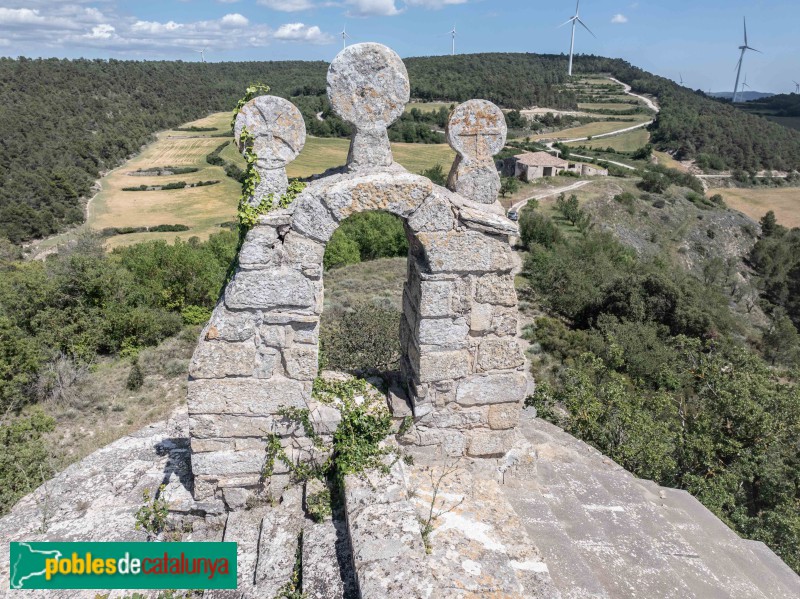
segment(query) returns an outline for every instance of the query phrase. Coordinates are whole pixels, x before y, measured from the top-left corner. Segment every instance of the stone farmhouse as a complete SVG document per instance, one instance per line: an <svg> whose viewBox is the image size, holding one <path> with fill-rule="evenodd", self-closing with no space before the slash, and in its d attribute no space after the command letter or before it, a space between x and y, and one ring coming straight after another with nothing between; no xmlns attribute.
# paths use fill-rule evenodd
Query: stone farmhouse
<svg viewBox="0 0 800 599"><path fill-rule="evenodd" d="M502 162L500 168L504 175L516 177L525 182L530 182L539 178L556 176L563 172L572 172L584 176L608 176L607 170L594 165L571 162L552 155L547 152L542 151L538 152L528 152L509 158Z"/></svg>

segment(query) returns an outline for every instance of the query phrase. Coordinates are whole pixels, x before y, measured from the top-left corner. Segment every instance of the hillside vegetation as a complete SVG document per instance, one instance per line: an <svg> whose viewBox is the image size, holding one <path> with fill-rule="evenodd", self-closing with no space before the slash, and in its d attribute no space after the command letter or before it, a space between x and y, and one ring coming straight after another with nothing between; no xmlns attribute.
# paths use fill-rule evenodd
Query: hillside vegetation
<svg viewBox="0 0 800 599"><path fill-rule="evenodd" d="M309 134L322 137L349 136L350 128L332 113L325 94L326 63L301 61L226 63L140 62L91 60L25 59L0 59L0 235L16 243L53 234L83 219L82 200L91 194L92 183L102 171L115 167L152 138L153 133L232 107L249 83L268 82L275 94L291 98L303 112ZM663 109L652 129L652 142L658 147L711 168L790 169L800 166L800 134L683 88L619 60L587 56L578 58L577 71L589 74L611 74L634 87L635 91L657 95ZM576 109L579 95L566 84L564 56L490 53L449 57L429 57L406 59L414 98L449 103L482 96L507 108L522 108L533 105ZM393 141L442 143L440 131L446 121L448 108L442 106L436 111L408 111L389 133Z"/></svg>

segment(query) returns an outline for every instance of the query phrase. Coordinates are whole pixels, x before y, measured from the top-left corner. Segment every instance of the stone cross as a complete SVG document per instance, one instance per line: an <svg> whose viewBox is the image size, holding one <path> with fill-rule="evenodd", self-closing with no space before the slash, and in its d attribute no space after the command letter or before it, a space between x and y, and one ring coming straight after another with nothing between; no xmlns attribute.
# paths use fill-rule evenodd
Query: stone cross
<svg viewBox="0 0 800 599"><path fill-rule="evenodd" d="M504 114L496 105L485 100L471 100L456 107L450 117L447 128L447 141L458 155L452 167L448 181L448 188L468 198L481 203L492 204L496 201L500 186L500 179L492 157L501 151L506 142L507 130Z"/></svg>
<svg viewBox="0 0 800 599"><path fill-rule="evenodd" d="M244 153L244 144L241 138L242 131L245 127L254 138L253 150L257 157L256 167L261 179L251 203L258 205L264 197L271 193L277 198L287 190L288 180L285 167L298 156L304 146L306 138L306 131L302 114L290 101L274 96L259 96L244 105L236 119L234 129L235 137L240 150Z"/></svg>
<svg viewBox="0 0 800 599"><path fill-rule="evenodd" d="M341 118L355 127L348 157L348 169L353 171L374 167L390 166L393 162L387 129L403 112L410 98L410 85L406 68L399 56L389 48L377 43L363 43L350 46L338 54L331 64L327 76L329 98L333 109Z"/></svg>

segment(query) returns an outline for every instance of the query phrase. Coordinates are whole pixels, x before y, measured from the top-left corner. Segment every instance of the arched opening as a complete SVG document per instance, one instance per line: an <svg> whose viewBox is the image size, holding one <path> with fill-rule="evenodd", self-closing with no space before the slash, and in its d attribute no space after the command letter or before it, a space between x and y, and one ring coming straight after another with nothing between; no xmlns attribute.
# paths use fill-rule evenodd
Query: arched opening
<svg viewBox="0 0 800 599"><path fill-rule="evenodd" d="M322 369L345 372L364 377L379 376L386 381L399 378L401 356L400 329L403 306L403 290L407 275L407 265L410 235L402 218L386 211L372 210L353 214L342 221L327 243L323 261L324 269L324 306L321 318L320 341L320 365Z"/></svg>

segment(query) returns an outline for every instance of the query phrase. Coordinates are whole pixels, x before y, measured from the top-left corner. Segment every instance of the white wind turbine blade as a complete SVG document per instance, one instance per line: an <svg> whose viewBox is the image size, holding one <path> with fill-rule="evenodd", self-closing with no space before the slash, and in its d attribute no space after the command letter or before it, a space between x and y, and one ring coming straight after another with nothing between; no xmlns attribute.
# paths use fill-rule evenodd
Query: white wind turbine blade
<svg viewBox="0 0 800 599"><path fill-rule="evenodd" d="M573 17L571 18L562 24L558 26L558 28L563 27L569 24L573 23L573 21L575 21L577 17Z"/></svg>
<svg viewBox="0 0 800 599"><path fill-rule="evenodd" d="M581 24L591 35L597 39L597 37L580 18L576 17L577 22Z"/></svg>
<svg viewBox="0 0 800 599"><path fill-rule="evenodd" d="M748 45L748 40L746 24L746 17L743 18L744 26L744 44L746 48Z"/></svg>

